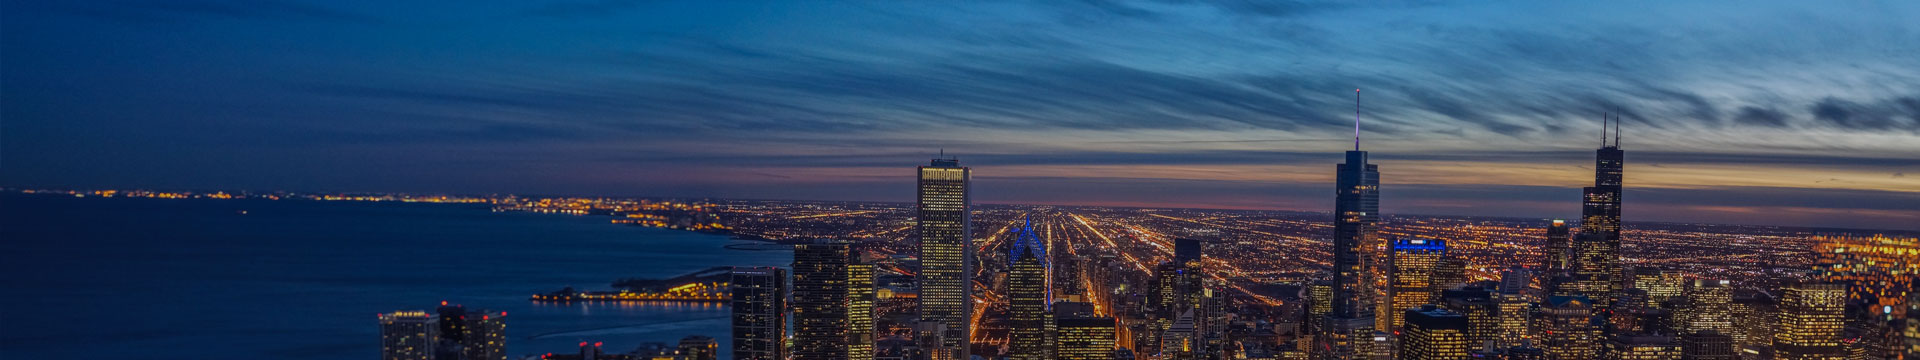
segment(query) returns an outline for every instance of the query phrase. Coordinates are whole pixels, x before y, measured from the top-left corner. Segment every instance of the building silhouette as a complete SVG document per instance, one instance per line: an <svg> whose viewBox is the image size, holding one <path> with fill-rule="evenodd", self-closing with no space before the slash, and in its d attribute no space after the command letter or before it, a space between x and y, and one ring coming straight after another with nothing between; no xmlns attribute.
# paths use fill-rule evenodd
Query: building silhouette
<svg viewBox="0 0 1920 360"><path fill-rule="evenodd" d="M398 311L378 315L382 343L381 360L435 360L436 350L439 340L440 323L438 317L423 311Z"/></svg>
<svg viewBox="0 0 1920 360"><path fill-rule="evenodd" d="M873 292L872 265L863 263L859 253L846 243L819 242L794 246L792 294L794 333L790 358L797 360L824 359L871 359L873 355L872 296Z"/></svg>
<svg viewBox="0 0 1920 360"><path fill-rule="evenodd" d="M1045 246L1034 231L1030 216L1024 228L1019 230L1010 248L1007 283L1009 303L1009 346L1010 358L1016 360L1043 360L1052 358L1049 348L1047 327L1050 323L1051 287L1048 280L1048 254Z"/></svg>

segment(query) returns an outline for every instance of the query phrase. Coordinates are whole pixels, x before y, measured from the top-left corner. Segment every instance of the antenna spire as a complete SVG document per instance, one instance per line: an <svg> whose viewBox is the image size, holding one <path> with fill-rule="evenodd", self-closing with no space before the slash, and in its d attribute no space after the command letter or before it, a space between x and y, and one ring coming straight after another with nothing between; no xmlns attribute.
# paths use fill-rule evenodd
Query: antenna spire
<svg viewBox="0 0 1920 360"><path fill-rule="evenodd" d="M1355 116L1355 127L1354 129L1355 135L1354 139L1355 151L1360 151L1360 89L1356 89L1355 96L1356 101Z"/></svg>
<svg viewBox="0 0 1920 360"><path fill-rule="evenodd" d="M1616 112L1614 124L1615 128L1614 133L1614 139L1613 146L1617 148L1620 146L1621 131L1621 127L1623 126L1622 122L1619 118L1618 112Z"/></svg>
<svg viewBox="0 0 1920 360"><path fill-rule="evenodd" d="M1607 146L1607 133L1610 125L1609 122L1609 114L1603 110L1603 128L1602 126L1603 133L1601 138L1602 142L1601 144L1603 148Z"/></svg>

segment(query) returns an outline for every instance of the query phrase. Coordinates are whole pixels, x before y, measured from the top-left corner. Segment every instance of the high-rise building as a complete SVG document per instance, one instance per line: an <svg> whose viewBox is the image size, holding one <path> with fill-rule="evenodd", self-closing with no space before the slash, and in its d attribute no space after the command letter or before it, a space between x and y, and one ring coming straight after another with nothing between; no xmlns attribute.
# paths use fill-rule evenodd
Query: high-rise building
<svg viewBox="0 0 1920 360"><path fill-rule="evenodd" d="M1160 354L1158 358L1172 360L1197 360L1202 351L1195 321L1195 312L1189 309L1176 318L1167 328L1161 336Z"/></svg>
<svg viewBox="0 0 1920 360"><path fill-rule="evenodd" d="M1668 301L1684 296L1687 284L1683 273L1673 270L1668 270L1653 266L1643 266L1635 269L1632 280L1634 288L1644 290L1647 296L1646 308L1660 308Z"/></svg>
<svg viewBox="0 0 1920 360"><path fill-rule="evenodd" d="M1439 263L1435 266L1432 278L1432 287L1436 293L1440 291L1460 287L1468 282L1466 270L1467 265L1463 256L1457 253L1449 253L1440 259Z"/></svg>
<svg viewBox="0 0 1920 360"><path fill-rule="evenodd" d="M1775 358L1782 360L1798 360L1811 359L1830 360L1845 359L1847 349L1842 345L1844 325L1844 310L1847 299L1846 287L1838 284L1799 284L1782 289L1774 341Z"/></svg>
<svg viewBox="0 0 1920 360"><path fill-rule="evenodd" d="M1425 305L1420 307L1405 310L1400 352L1397 359L1408 360L1465 360L1469 358L1468 350L1476 348L1468 338L1470 320L1464 315L1431 305Z"/></svg>
<svg viewBox="0 0 1920 360"><path fill-rule="evenodd" d="M1497 304L1494 300L1494 293L1478 286L1467 286L1454 289L1442 290L1439 303L1442 307L1466 318L1468 325L1466 333L1468 343L1477 349L1492 343L1497 344L1500 339L1500 322Z"/></svg>
<svg viewBox="0 0 1920 360"><path fill-rule="evenodd" d="M717 356L718 346L716 339L707 336L693 335L681 339L677 345L677 351L680 355L677 360L716 360Z"/></svg>
<svg viewBox="0 0 1920 360"><path fill-rule="evenodd" d="M1398 330L1404 323L1404 317L1409 309L1417 308L1424 304L1432 304L1438 293L1434 287L1433 278L1436 268L1447 255L1446 243L1442 240L1416 239L1403 239L1394 242L1389 256L1391 261L1389 296L1390 301L1383 302L1391 311L1382 311L1385 315L1390 316L1388 329Z"/></svg>
<svg viewBox="0 0 1920 360"><path fill-rule="evenodd" d="M378 315L382 343L381 360L436 360L435 352L439 339L440 325L436 316L423 311L398 311Z"/></svg>
<svg viewBox="0 0 1920 360"><path fill-rule="evenodd" d="M1733 338L1728 335L1710 331L1702 332L1687 333L1680 336L1680 343L1682 352L1681 359L1686 360L1736 360L1740 358L1736 351Z"/></svg>
<svg viewBox="0 0 1920 360"><path fill-rule="evenodd" d="M462 327L464 332L461 342L461 360L506 360L506 321L507 313L503 311L493 311L480 309L467 312L460 321L465 322Z"/></svg>
<svg viewBox="0 0 1920 360"><path fill-rule="evenodd" d="M730 307L732 314L732 347L735 360L781 360L785 358L785 334L786 326L785 307L787 272L783 269L772 267L734 267L730 275L731 288Z"/></svg>
<svg viewBox="0 0 1920 360"><path fill-rule="evenodd" d="M1381 249L1374 246L1378 238L1376 234L1379 220L1379 173L1377 165L1367 163L1368 153L1358 149L1358 90L1356 90L1356 138L1354 151L1345 152L1345 162L1336 167L1336 197L1332 243L1333 264L1332 268L1333 288L1330 313L1325 321L1326 332L1315 337L1318 344L1314 350L1326 359L1349 359L1371 352L1371 340L1375 325L1373 310L1373 297L1379 284L1369 264L1377 259Z"/></svg>
<svg viewBox="0 0 1920 360"><path fill-rule="evenodd" d="M1609 338L1605 359L1612 360L1680 360L1682 355L1681 347L1671 336L1652 334L1623 334Z"/></svg>
<svg viewBox="0 0 1920 360"><path fill-rule="evenodd" d="M1534 316L1536 323L1537 337L1540 341L1540 347L1544 349L1552 359L1596 359L1600 354L1599 350L1601 331L1594 318L1594 305L1590 300L1584 297L1552 296L1540 305L1539 312Z"/></svg>
<svg viewBox="0 0 1920 360"><path fill-rule="evenodd" d="M1604 298L1623 287L1619 280L1625 275L1620 265L1621 222L1624 152L1619 146L1617 136L1613 143L1607 143L1603 133L1601 149L1596 150L1595 185L1583 190L1584 199L1582 215L1581 236L1577 236L1573 244L1574 260L1573 277L1583 295L1592 298Z"/></svg>
<svg viewBox="0 0 1920 360"><path fill-rule="evenodd" d="M1700 279L1694 281L1686 293L1686 307L1682 311L1680 332L1712 331L1723 334L1734 334L1736 330L1732 303L1733 291L1730 282L1725 280L1716 280Z"/></svg>
<svg viewBox="0 0 1920 360"><path fill-rule="evenodd" d="M1173 261L1179 263L1183 263L1202 260L1202 244L1200 240L1188 238L1178 238L1174 240L1175 249Z"/></svg>
<svg viewBox="0 0 1920 360"><path fill-rule="evenodd" d="M859 253L848 244L821 242L796 245L794 251L792 294L794 329L792 358L798 360L821 359L872 359L873 330L871 317L872 266L862 262Z"/></svg>
<svg viewBox="0 0 1920 360"><path fill-rule="evenodd" d="M1571 269L1570 265L1573 257L1572 246L1572 239L1568 225L1564 220L1554 219L1546 231L1544 265L1540 267L1549 273L1565 272Z"/></svg>
<svg viewBox="0 0 1920 360"><path fill-rule="evenodd" d="M1048 254L1045 245L1034 232L1030 217L1024 229L1019 230L1011 247L1007 283L1009 303L1009 350L1011 360L1043 360L1051 358L1046 341L1051 289L1048 283Z"/></svg>
<svg viewBox="0 0 1920 360"><path fill-rule="evenodd" d="M1056 358L1062 360L1112 360L1116 344L1116 323L1114 318L1096 316L1086 312L1063 313L1056 318L1057 339ZM1064 308L1065 304L1056 306Z"/></svg>
<svg viewBox="0 0 1920 360"><path fill-rule="evenodd" d="M971 286L973 259L970 226L970 169L960 166L956 158L933 159L930 165L918 167L918 198L917 219L921 268L917 280L920 287L919 321L940 323L935 326L922 325L921 328L942 328L946 331L936 338L940 348L930 350L934 359L965 360L970 358L969 342L972 309Z"/></svg>

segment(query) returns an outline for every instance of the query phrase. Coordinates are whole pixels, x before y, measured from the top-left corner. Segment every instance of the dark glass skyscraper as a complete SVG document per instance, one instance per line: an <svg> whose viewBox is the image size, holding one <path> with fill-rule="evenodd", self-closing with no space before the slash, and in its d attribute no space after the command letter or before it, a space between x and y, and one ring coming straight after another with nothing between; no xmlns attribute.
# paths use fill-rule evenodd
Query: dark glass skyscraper
<svg viewBox="0 0 1920 360"><path fill-rule="evenodd" d="M1575 238L1574 244L1575 261L1572 278L1583 295L1593 298L1603 298L1622 288L1621 280L1624 276L1624 269L1620 266L1621 220L1624 154L1618 145L1617 137L1613 144L1607 144L1603 134L1603 146L1596 151L1595 176L1595 186L1584 188L1581 236Z"/></svg>
<svg viewBox="0 0 1920 360"><path fill-rule="evenodd" d="M918 208L917 215L921 269L917 280L920 287L919 321L935 323L920 325L921 329L946 329L937 338L940 349L928 349L934 359L968 359L972 308L970 275L973 261L969 206L970 202L969 181L970 169L959 166L956 158L933 159L930 165L918 168Z"/></svg>
<svg viewBox="0 0 1920 360"><path fill-rule="evenodd" d="M1373 285L1368 275L1371 254L1378 250L1366 247L1374 237L1379 219L1378 206L1379 173L1376 165L1367 163L1367 151L1346 151L1346 162L1338 165L1333 242L1334 248L1333 277L1335 287L1332 302L1332 316L1352 318L1371 317L1370 308Z"/></svg>
<svg viewBox="0 0 1920 360"><path fill-rule="evenodd" d="M784 360L786 319L785 312L786 270L774 267L735 267L731 274L731 298L733 353L736 360Z"/></svg>
<svg viewBox="0 0 1920 360"><path fill-rule="evenodd" d="M1554 219L1546 232L1546 253L1544 257L1545 264L1541 267L1549 274L1554 274L1569 270L1573 258L1572 239L1568 225L1564 220Z"/></svg>
<svg viewBox="0 0 1920 360"><path fill-rule="evenodd" d="M1009 350L1011 359L1022 360L1043 360L1052 358L1047 343L1047 326L1050 321L1048 308L1052 301L1048 277L1047 250L1033 229L1030 218L1024 229L1020 230L1012 244L1009 259L1008 287L1010 326Z"/></svg>
<svg viewBox="0 0 1920 360"><path fill-rule="evenodd" d="M794 332L792 360L821 359L872 359L871 297L861 298L861 294L873 294L872 266L861 263L859 253L846 243L814 243L797 245L794 249L793 278L793 306Z"/></svg>

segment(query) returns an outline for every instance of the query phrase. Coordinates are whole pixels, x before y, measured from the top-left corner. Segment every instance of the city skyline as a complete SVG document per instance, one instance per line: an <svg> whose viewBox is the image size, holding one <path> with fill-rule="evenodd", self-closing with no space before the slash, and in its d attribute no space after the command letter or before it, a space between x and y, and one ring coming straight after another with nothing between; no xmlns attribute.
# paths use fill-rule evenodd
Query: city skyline
<svg viewBox="0 0 1920 360"><path fill-rule="evenodd" d="M920 162L944 149L977 169L975 202L1329 211L1323 185L1347 140L1346 89L1368 88L1363 137L1384 173L1382 212L1393 214L1575 217L1592 145L1599 143L1602 112L1620 112L1628 158L1625 220L1905 229L1920 212L1920 81L1910 23L1914 3L1872 2L1844 5L1768 2L1733 9L1699 5L1300 3L1268 6L1226 2L999 3L968 7L939 4L708 4L677 2L475 3L452 9L427 4L201 1L178 3L9 3L4 56L7 71L0 187L44 187L561 194L904 202L913 192L898 164Z"/></svg>

